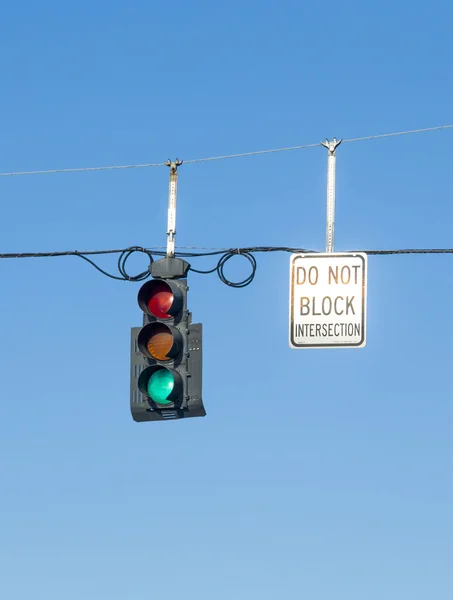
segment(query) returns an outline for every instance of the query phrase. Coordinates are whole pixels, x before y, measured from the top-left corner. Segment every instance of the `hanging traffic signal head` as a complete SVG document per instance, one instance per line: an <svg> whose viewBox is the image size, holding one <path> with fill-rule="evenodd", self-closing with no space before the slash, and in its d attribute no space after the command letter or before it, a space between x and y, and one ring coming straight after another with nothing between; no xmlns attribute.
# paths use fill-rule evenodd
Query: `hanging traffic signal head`
<svg viewBox="0 0 453 600"><path fill-rule="evenodd" d="M187 283L185 279L171 279L155 278L142 286L138 294L138 303L143 313L143 328L132 328L131 372L131 410L134 420L142 421L201 416L206 415L201 396L201 340L202 328L201 324L191 324L191 315L187 309Z"/></svg>

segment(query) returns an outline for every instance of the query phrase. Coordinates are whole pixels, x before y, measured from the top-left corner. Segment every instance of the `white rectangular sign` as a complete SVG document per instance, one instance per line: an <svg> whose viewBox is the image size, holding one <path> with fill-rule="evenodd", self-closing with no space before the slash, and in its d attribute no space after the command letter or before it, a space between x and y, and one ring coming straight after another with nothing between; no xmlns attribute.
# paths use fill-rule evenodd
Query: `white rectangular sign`
<svg viewBox="0 0 453 600"><path fill-rule="evenodd" d="M290 348L325 348L364 347L366 343L366 300L367 278L367 255L363 253L328 253L324 254L292 254L290 265Z"/></svg>

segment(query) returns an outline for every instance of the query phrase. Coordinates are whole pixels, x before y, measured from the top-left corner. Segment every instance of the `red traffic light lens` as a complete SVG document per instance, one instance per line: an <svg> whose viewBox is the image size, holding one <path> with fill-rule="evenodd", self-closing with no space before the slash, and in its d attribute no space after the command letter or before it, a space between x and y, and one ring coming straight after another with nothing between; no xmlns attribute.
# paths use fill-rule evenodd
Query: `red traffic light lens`
<svg viewBox="0 0 453 600"><path fill-rule="evenodd" d="M148 300L148 308L151 313L158 318L163 319L170 318L171 316L168 312L173 304L174 296L172 291L166 283L162 282L157 282Z"/></svg>
<svg viewBox="0 0 453 600"><path fill-rule="evenodd" d="M174 283L158 280L152 280L143 285L138 294L138 302L141 309L146 313L154 316L159 319L169 319L178 314L183 306L183 297L180 288Z"/></svg>
<svg viewBox="0 0 453 600"><path fill-rule="evenodd" d="M175 328L159 322L152 322L143 327L139 333L137 340L141 353L150 358L153 358L159 361L167 361L177 357L183 348L183 342L181 334L179 330Z"/></svg>

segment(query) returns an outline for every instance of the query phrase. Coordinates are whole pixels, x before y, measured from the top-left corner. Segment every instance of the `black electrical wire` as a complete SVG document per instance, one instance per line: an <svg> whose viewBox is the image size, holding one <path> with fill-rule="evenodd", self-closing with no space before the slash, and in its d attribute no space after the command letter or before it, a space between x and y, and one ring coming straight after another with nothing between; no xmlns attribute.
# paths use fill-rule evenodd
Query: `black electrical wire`
<svg viewBox="0 0 453 600"><path fill-rule="evenodd" d="M136 275L131 275L127 272L126 267L127 261L133 254L137 252L146 254L150 260L149 267L150 267L154 260L150 250L140 247L131 247L121 251L120 256L119 255L117 266L120 276L113 275L104 270L92 260L83 253L75 252L74 256L81 258L90 264L101 273L112 279L123 281L131 281L138 282L147 279L150 275L150 268Z"/></svg>
<svg viewBox="0 0 453 600"><path fill-rule="evenodd" d="M250 284L253 280L256 274L257 264L255 257L251 253L244 249L238 249L234 250L230 250L224 253L219 260L216 266L209 270L204 271L195 269L190 267L191 271L201 274L208 274L216 272L222 282L230 287L237 288L243 288ZM237 255L242 256L248 260L251 266L251 274L243 280L235 282L230 280L225 276L224 271L225 264L232 258Z"/></svg>
<svg viewBox="0 0 453 600"><path fill-rule="evenodd" d="M148 256L149 260L149 268L154 260L153 254L160 255L166 254L157 250L151 250L137 246L133 246L125 249L100 250L94 251L71 251L53 252L31 253L6 253L0 254L0 259L38 258L48 258L68 256L75 256L82 259L90 264L101 273L109 278L121 281L142 281L150 276L150 270L148 269L136 275L130 275L126 269L126 265L129 258L135 253L142 253ZM117 265L119 276L109 273L87 256L100 255L107 255L110 254L119 254Z"/></svg>
<svg viewBox="0 0 453 600"><path fill-rule="evenodd" d="M141 247L131 247L121 253L118 260L118 270L125 281L142 281L148 278L150 274L150 268L154 260L153 256L150 250L145 249ZM129 275L126 269L126 264L129 258L136 252L143 253L147 255L150 261L148 269L134 276Z"/></svg>
<svg viewBox="0 0 453 600"><path fill-rule="evenodd" d="M399 250L367 250L359 251L371 255L394 255L417 254L449 254L453 253L453 249L401 249Z"/></svg>
<svg viewBox="0 0 453 600"><path fill-rule="evenodd" d="M166 251L136 246L132 246L124 249L119 249L88 251L72 251L29 253L0 253L0 259L38 258L51 257L76 256L87 262L104 275L112 279L120 281L140 282L151 276L151 267L154 261L154 256L166 256ZM206 270L197 269L191 266L190 270L195 273L202 274L208 274L217 273L218 277L224 284L234 288L242 288L251 284L256 274L257 262L254 253L284 252L289 253L301 253L305 254L316 253L316 251L307 249L281 246L255 246L242 248L222 248L210 251L189 251L183 250L175 252L175 256L182 258L197 258L215 256L219 256L217 263L213 268ZM245 279L238 281L232 281L227 278L224 271L225 264L235 256L242 256L250 263L251 272ZM359 252L371 255L443 254L453 254L453 248L445 249L406 249L384 250L352 250L348 252ZM126 267L129 259L134 253L140 253L148 256L149 262L147 270L134 275L129 274ZM119 275L113 274L103 269L93 260L89 256L109 255L112 254L119 254L117 267Z"/></svg>

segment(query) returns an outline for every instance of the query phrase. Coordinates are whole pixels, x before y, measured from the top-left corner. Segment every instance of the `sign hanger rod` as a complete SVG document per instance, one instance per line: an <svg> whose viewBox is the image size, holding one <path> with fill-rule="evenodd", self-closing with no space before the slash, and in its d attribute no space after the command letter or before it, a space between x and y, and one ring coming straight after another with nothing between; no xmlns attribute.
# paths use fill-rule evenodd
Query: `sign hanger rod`
<svg viewBox="0 0 453 600"><path fill-rule="evenodd" d="M170 169L169 191L168 202L167 240L167 257L174 257L175 251L176 221L177 186L178 176L177 168L184 162L177 159L174 161L167 160L166 164Z"/></svg>
<svg viewBox="0 0 453 600"><path fill-rule="evenodd" d="M342 140L338 140L334 137L332 141L327 140L321 143L328 151L327 187L327 204L326 227L326 253L334 253L334 235L335 213L335 188L336 166L336 148L341 144Z"/></svg>

